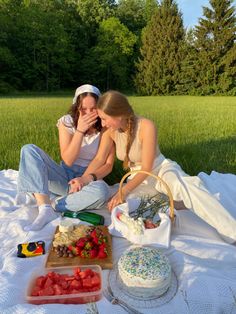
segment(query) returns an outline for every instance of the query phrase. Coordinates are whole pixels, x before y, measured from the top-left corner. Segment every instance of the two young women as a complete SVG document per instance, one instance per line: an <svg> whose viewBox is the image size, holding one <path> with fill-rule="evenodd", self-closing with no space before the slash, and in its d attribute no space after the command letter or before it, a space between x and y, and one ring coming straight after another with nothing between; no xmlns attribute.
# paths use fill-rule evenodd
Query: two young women
<svg viewBox="0 0 236 314"><path fill-rule="evenodd" d="M216 229L227 242L236 242L236 221L220 203L207 189L198 177L191 177L185 173L177 163L166 158L161 153L157 141L157 129L152 121L136 115L125 96L117 91L109 91L98 98L97 112L86 116L82 120L82 113L77 125L74 118L71 128L66 127L65 119L59 125L60 145L62 158L67 165L71 165L78 157L81 149L76 150L77 146L81 147L81 139L86 137L84 131L97 134L93 126L98 114L104 128L101 139L97 154L95 151L89 162L78 172L74 171L72 177L64 175L64 194L68 183L68 178L73 180L69 182L73 193L65 196L56 205L56 210L65 210L66 206L72 210L81 210L86 206L78 206L78 202L88 202L97 207L109 199L111 194L107 185L102 180L100 186L93 186L93 177L102 178L111 171L114 160L114 146L116 151L117 158L123 161L124 167L133 170L143 170L154 173L163 179L171 189L176 206L182 206L191 210ZM155 191L166 192L155 179L142 173L130 176L127 184L122 187L124 198L157 193ZM41 196L49 193L48 180L50 185L51 178L44 173L44 181L41 185L47 187L42 190L30 190L34 195L39 205ZM24 152L28 146L22 150L19 183L23 182L21 172L25 173L25 182L29 181L30 173L32 171L30 187L32 187L34 172L29 169L28 174L24 161ZM107 204L110 211L122 201L117 192ZM42 151L35 148L38 154L43 154L42 167L49 161ZM40 217L40 206L39 207L39 215L34 224L38 228L37 220L48 215L44 209ZM64 162L61 167L65 173L69 172ZM22 183L20 190L27 192L27 188L22 188ZM76 199L76 207L72 206L75 199ZM71 136L66 134L70 128ZM56 191L50 188L53 193L60 194ZM85 197L80 193L87 193ZM44 198L42 207L46 203ZM100 94L95 92L96 97ZM96 189L96 194L92 189ZM91 131L87 130L92 127ZM91 180L92 182L86 185Z"/></svg>

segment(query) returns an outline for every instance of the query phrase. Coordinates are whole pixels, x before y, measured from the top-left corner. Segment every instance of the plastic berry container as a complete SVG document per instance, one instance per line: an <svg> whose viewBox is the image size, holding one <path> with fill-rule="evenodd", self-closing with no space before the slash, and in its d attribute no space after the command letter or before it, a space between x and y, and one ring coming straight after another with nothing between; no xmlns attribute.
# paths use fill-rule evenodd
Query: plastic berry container
<svg viewBox="0 0 236 314"><path fill-rule="evenodd" d="M102 279L102 271L100 265L82 265L80 266L66 267L48 268L43 271L35 271L31 276L28 287L26 291L26 302L37 305L54 303L65 304L81 304L99 301L102 297L102 290L103 286Z"/></svg>

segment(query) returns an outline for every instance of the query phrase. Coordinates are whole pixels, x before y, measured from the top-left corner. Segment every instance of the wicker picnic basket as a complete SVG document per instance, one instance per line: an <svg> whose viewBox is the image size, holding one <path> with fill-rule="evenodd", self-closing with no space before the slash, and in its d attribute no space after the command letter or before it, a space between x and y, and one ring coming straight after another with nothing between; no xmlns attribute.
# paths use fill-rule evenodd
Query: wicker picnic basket
<svg viewBox="0 0 236 314"><path fill-rule="evenodd" d="M143 170L132 170L124 175L121 180L119 186L119 193L120 199L123 203L115 207L112 211L111 215L111 219L112 223L109 227L110 232L114 235L123 237L130 241L131 243L139 245L154 245L157 247L168 248L170 244L171 225L174 221L174 206L173 197L169 187L161 178L153 174ZM138 220L133 221L132 219L129 225L130 219L128 218L129 222L123 220L120 215L127 215L129 216L125 216L130 218L129 213L133 213L139 206L142 202L141 197L133 198L129 198L126 200L124 200L122 192L122 186L126 178L127 178L130 174L143 173L153 177L161 182L165 189L167 194L157 192L157 198L159 193L161 198L165 197L166 201L168 195L168 201L164 203L166 211L162 212L162 203L158 210L158 214L161 220L159 225L155 228L143 228L142 223L140 228ZM139 233L141 227L142 231ZM144 207L144 213L146 208ZM153 205L151 203L150 207ZM139 230L138 232L135 231Z"/></svg>
<svg viewBox="0 0 236 314"><path fill-rule="evenodd" d="M122 202L124 201L122 191L122 187L124 182L126 178L132 174L142 173L154 177L156 180L161 182L165 188L168 196L169 198L169 204L170 208L169 215L170 218L172 223L174 222L174 204L173 197L171 191L169 187L164 181L164 180L150 172L142 170L132 170L125 174L122 178L119 185L119 195Z"/></svg>

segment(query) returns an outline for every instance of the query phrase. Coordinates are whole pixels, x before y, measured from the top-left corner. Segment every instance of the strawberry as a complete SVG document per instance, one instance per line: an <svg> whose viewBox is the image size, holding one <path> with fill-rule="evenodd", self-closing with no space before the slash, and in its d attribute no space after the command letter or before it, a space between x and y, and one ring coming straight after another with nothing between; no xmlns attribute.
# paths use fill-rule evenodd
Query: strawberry
<svg viewBox="0 0 236 314"><path fill-rule="evenodd" d="M87 240L87 238L85 237L80 238L76 243L76 246L79 247L84 248L85 244Z"/></svg>
<svg viewBox="0 0 236 314"><path fill-rule="evenodd" d="M70 246L67 246L68 250L73 251L74 247L72 245L68 245Z"/></svg>
<svg viewBox="0 0 236 314"><path fill-rule="evenodd" d="M102 259L107 257L107 252L106 254L105 250L99 250L97 257Z"/></svg>
<svg viewBox="0 0 236 314"><path fill-rule="evenodd" d="M97 245L98 243L98 237L94 237L93 239L93 243Z"/></svg>
<svg viewBox="0 0 236 314"><path fill-rule="evenodd" d="M92 241L89 241L85 243L84 249L89 250L91 250L92 249L94 245Z"/></svg>
<svg viewBox="0 0 236 314"><path fill-rule="evenodd" d="M146 229L152 229L158 227L151 221L153 220L147 219L146 219L144 223Z"/></svg>
<svg viewBox="0 0 236 314"><path fill-rule="evenodd" d="M92 258L96 258L98 254L98 250L96 249L91 249L89 252L89 258L94 259Z"/></svg>
<svg viewBox="0 0 236 314"><path fill-rule="evenodd" d="M93 238L97 238L97 232L95 228L90 234L91 237Z"/></svg>
<svg viewBox="0 0 236 314"><path fill-rule="evenodd" d="M83 249L80 254L80 255L82 258L86 258L89 257L89 251L84 249Z"/></svg>
<svg viewBox="0 0 236 314"><path fill-rule="evenodd" d="M67 248L74 254L72 255L76 255L74 256L78 255L77 251L77 247L73 246L74 245L69 245Z"/></svg>
<svg viewBox="0 0 236 314"><path fill-rule="evenodd" d="M106 245L103 241L103 243L99 244L98 248L99 246L99 250L106 249Z"/></svg>
<svg viewBox="0 0 236 314"><path fill-rule="evenodd" d="M76 245L75 250L75 254L76 256L80 256L81 252L83 249L82 247L77 247Z"/></svg>
<svg viewBox="0 0 236 314"><path fill-rule="evenodd" d="M107 243L108 241L106 236L104 236L103 235L102 240L103 243Z"/></svg>

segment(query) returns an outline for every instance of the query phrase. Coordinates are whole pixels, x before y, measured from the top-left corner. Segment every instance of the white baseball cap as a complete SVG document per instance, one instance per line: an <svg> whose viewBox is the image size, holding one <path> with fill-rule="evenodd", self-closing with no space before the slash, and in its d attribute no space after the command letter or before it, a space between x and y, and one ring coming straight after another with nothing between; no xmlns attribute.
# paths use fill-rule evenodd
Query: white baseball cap
<svg viewBox="0 0 236 314"><path fill-rule="evenodd" d="M77 100L78 96L84 93L92 93L98 96L98 98L101 94L98 88L92 85L88 84L85 84L80 86L76 89L75 94L73 100L73 104L75 104Z"/></svg>

